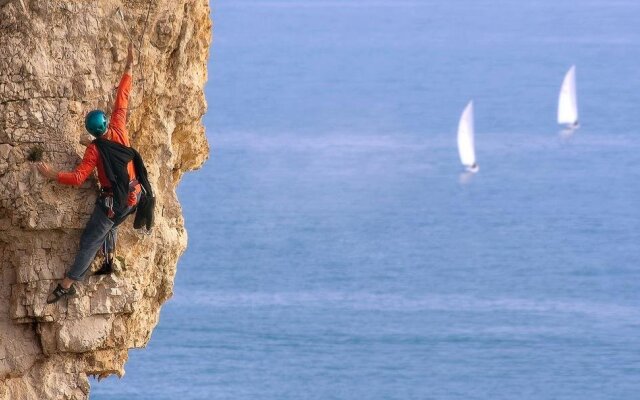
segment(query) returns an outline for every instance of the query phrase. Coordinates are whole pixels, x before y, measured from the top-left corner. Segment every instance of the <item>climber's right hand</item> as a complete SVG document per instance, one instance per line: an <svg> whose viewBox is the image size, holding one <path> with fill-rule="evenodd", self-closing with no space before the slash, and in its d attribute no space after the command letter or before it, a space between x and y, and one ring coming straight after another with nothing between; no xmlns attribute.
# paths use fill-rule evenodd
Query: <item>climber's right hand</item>
<svg viewBox="0 0 640 400"><path fill-rule="evenodd" d="M128 51L126 60L127 66L131 66L133 63L134 51L133 44L130 42L128 45Z"/></svg>

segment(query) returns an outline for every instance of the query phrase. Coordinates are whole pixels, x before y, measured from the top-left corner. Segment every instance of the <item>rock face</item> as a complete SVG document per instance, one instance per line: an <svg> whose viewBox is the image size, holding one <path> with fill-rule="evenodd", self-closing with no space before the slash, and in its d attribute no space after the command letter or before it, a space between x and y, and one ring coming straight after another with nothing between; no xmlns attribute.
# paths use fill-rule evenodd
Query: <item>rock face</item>
<svg viewBox="0 0 640 400"><path fill-rule="evenodd" d="M206 107L203 92L211 33L209 0L108 0L86 1L38 0L0 0L0 399L87 399L89 391L88 375L122 375L129 348L145 346L157 322L161 305L171 296L177 260L186 247L186 233L175 189L183 173L199 167L209 155L201 119ZM81 233L96 200L96 179L91 179L79 188L61 186L38 175L28 157L42 150L42 159L63 170L71 170L80 160L85 148L78 142L84 134L83 117L90 109L101 108L109 113L123 66L129 36L138 50L134 67L134 88L131 96L128 127L133 146L143 155L157 196L156 225L150 236L133 230L130 219L119 228L117 272L109 276L91 276L78 286L78 296L46 306L45 298L73 261Z"/></svg>

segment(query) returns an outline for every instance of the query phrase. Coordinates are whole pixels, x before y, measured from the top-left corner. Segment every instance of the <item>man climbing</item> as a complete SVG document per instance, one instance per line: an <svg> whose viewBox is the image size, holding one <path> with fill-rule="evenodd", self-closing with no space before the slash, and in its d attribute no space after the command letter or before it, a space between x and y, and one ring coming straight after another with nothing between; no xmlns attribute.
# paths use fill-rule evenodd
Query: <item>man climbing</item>
<svg viewBox="0 0 640 400"><path fill-rule="evenodd" d="M129 43L125 69L119 84L111 117L108 122L104 111L95 110L88 113L85 119L86 130L96 139L87 146L82 162L72 172L59 172L43 161L37 164L38 171L46 177L62 184L78 186L84 182L96 167L101 190L95 208L81 236L79 249L74 262L62 281L54 290L48 298L47 303L51 304L63 297L76 294L74 283L84 278L99 248L105 243L104 251L108 254L114 250L117 227L134 211L140 199L143 189L137 179L137 175L144 175L145 188L147 187L146 172L138 153L131 149L126 125L128 104L132 81L133 45ZM99 273L111 273L110 265L105 264ZM134 162L133 152L138 156L140 163ZM121 154L125 154L124 158L118 158Z"/></svg>

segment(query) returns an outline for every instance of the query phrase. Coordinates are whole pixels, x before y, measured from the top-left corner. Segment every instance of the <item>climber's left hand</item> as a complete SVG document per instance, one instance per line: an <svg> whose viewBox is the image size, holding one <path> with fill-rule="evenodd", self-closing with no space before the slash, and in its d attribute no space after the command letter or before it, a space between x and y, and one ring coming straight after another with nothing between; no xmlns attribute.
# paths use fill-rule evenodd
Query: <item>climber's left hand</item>
<svg viewBox="0 0 640 400"><path fill-rule="evenodd" d="M50 179L57 179L58 173L58 171L53 168L48 164L44 162L40 162L36 164L36 166L37 170L44 176Z"/></svg>

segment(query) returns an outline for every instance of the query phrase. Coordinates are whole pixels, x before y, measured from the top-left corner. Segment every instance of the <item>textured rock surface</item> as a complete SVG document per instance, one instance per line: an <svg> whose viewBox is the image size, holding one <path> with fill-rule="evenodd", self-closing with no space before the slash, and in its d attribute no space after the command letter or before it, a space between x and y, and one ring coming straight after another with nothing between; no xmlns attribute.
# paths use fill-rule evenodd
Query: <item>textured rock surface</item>
<svg viewBox="0 0 640 400"><path fill-rule="evenodd" d="M206 107L203 94L211 32L208 0L113 1L0 0L0 399L83 399L88 397L88 375L123 374L129 348L145 346L157 321L161 305L171 296L176 263L186 244L186 234L175 190L183 172L199 167L209 155L201 119ZM93 207L96 194L95 179L76 189L49 182L36 174L27 158L34 147L42 146L44 160L65 171L75 166L85 150L78 142L83 134L83 114L94 108L110 110L116 86L124 65L128 35L116 10L122 6L125 21L140 52L134 71L134 87L130 104L129 131L133 142L145 159L157 196L156 227L150 236L134 231L129 220L120 229L117 273L107 277L90 277L80 286L77 297L46 306L45 297L70 264L77 249L79 237Z"/></svg>

